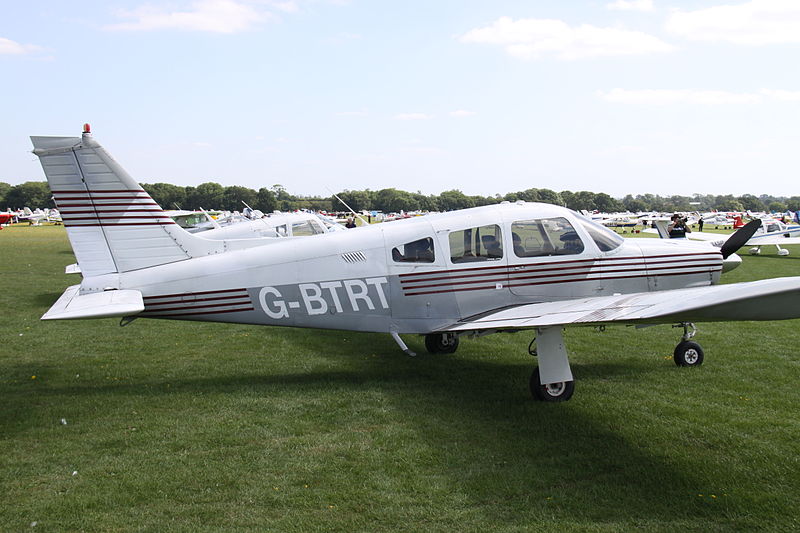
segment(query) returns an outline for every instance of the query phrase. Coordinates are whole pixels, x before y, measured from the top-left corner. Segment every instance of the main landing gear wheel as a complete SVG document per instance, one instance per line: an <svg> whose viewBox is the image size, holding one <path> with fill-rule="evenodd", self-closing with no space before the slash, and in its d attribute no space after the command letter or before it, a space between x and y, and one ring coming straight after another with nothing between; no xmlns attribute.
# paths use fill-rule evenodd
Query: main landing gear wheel
<svg viewBox="0 0 800 533"><path fill-rule="evenodd" d="M702 364L704 357L704 353L700 345L692 341L683 341L677 345L674 351L674 360L676 365L685 367L698 366Z"/></svg>
<svg viewBox="0 0 800 533"><path fill-rule="evenodd" d="M554 383L543 385L540 382L540 374L538 366L532 373L529 384L531 392L534 398L541 401L554 402L561 402L569 400L572 396L574 392L574 381L569 381Z"/></svg>
<svg viewBox="0 0 800 533"><path fill-rule="evenodd" d="M455 352L459 344L459 340L456 334L450 333L443 333L441 334L431 334L425 335L425 345L428 352L432 354L441 353L449 354Z"/></svg>

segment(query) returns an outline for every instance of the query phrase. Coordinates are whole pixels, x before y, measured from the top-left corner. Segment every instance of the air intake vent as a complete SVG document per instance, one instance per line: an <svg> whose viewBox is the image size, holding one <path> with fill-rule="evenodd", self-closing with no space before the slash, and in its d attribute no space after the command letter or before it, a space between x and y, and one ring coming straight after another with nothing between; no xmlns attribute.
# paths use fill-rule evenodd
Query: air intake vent
<svg viewBox="0 0 800 533"><path fill-rule="evenodd" d="M363 252L357 251L359 252L350 252L342 254L342 259L347 263L366 262L366 258Z"/></svg>

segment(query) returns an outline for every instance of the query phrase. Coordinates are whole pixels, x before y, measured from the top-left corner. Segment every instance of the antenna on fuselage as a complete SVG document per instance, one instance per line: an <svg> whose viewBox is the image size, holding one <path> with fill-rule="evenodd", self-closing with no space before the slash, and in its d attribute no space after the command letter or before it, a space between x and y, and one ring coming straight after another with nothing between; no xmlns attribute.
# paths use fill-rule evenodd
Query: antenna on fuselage
<svg viewBox="0 0 800 533"><path fill-rule="evenodd" d="M362 221L363 224L368 225L370 223L353 210L350 206L328 187L326 187L333 196L337 199L355 216Z"/></svg>
<svg viewBox="0 0 800 533"><path fill-rule="evenodd" d="M208 212L201 207L199 207L199 209L205 216L215 229L220 229L221 227L217 220L212 217Z"/></svg>

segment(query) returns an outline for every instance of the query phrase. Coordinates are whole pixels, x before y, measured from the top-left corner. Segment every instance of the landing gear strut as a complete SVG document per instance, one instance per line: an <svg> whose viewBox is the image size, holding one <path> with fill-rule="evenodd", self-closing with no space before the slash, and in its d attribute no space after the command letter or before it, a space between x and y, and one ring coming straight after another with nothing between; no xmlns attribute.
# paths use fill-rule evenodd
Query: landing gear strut
<svg viewBox="0 0 800 533"><path fill-rule="evenodd" d="M684 333L682 340L676 347L674 351L673 358L676 365L684 367L695 366L701 365L704 359L704 352L699 344L690 340L696 333L696 327L691 323L683 323L674 327L684 327Z"/></svg>
<svg viewBox="0 0 800 533"><path fill-rule="evenodd" d="M530 390L534 398L541 401L556 402L568 401L572 397L574 390L574 381L570 368L567 354L563 339L562 328L558 327L551 327L538 329L536 339L536 355L540 364L532 373L529 384ZM529 353L533 354L529 345Z"/></svg>

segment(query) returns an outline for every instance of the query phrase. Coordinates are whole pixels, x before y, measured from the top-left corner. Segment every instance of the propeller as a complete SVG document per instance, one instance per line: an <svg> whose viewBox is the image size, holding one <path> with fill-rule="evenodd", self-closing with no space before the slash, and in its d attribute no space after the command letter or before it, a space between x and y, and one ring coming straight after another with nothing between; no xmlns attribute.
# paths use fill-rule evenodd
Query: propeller
<svg viewBox="0 0 800 533"><path fill-rule="evenodd" d="M740 248L746 244L755 233L761 225L761 219L755 219L745 225L733 234L723 244L720 250L724 259L726 259Z"/></svg>

